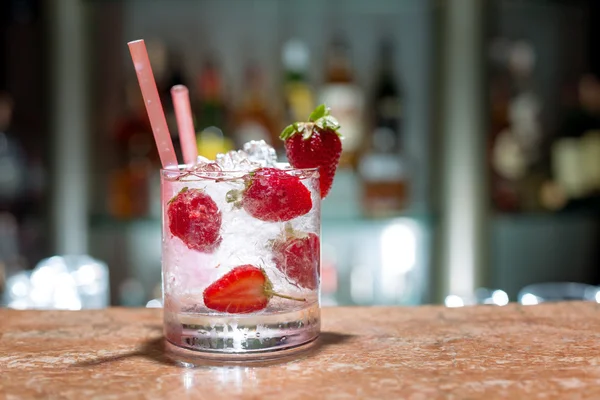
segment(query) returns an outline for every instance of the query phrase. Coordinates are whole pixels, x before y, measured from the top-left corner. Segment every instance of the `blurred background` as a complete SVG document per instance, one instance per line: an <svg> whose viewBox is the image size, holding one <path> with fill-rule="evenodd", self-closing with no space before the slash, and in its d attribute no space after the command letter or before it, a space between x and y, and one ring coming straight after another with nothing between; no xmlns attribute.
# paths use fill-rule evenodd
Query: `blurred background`
<svg viewBox="0 0 600 400"><path fill-rule="evenodd" d="M326 102L343 125L344 153L332 192L322 205L322 286L324 303L346 305L445 303L449 306L516 301L528 285L550 282L600 284L600 54L598 50L600 3L594 0L109 0L3 0L0 4L0 287L6 307L82 308L108 305L142 306L160 295L160 242L159 161L126 43L145 38L176 149L178 137L169 91L175 83L189 86L200 153L210 158L254 138L272 142L283 156L278 134L291 121L305 119L316 104ZM54 255L87 255L60 258Z"/></svg>

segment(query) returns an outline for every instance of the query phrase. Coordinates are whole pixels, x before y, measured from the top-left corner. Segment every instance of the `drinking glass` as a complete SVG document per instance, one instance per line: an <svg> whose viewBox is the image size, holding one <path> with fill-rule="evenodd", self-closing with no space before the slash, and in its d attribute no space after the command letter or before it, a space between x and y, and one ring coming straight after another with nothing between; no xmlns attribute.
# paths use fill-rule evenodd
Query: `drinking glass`
<svg viewBox="0 0 600 400"><path fill-rule="evenodd" d="M162 261L164 328L168 353L179 362L194 364L194 360L208 359L231 360L266 359L292 354L308 347L319 336L320 326L320 208L319 175L317 169L298 170L279 165L285 172L285 179L298 179L310 191L311 207L309 212L286 221L265 221L251 215L243 204L235 203L233 194L243 193L256 178L251 171L189 171L185 166L161 171L162 213ZM234 285L233 280L247 278L226 275L236 268L262 270L265 285L249 292L239 291L230 295L231 301L240 300L235 296L241 296L257 309L252 311L231 307L219 308L206 303L207 294L217 286ZM210 217L202 222L188 220L180 215L195 216L202 212ZM183 214L177 214L172 207L184 207ZM270 199L266 196L264 206L268 208ZM306 245L310 237L311 246Z"/></svg>
<svg viewBox="0 0 600 400"><path fill-rule="evenodd" d="M573 282L547 282L528 285L521 290L518 295L519 302L524 305L534 305L544 302L567 301L593 301L600 302L600 288L591 285Z"/></svg>

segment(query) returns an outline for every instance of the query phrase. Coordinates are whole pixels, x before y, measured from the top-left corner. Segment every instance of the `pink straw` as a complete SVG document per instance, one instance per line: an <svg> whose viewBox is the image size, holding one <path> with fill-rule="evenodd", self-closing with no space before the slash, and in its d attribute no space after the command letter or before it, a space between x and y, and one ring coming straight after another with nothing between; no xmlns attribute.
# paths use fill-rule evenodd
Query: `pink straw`
<svg viewBox="0 0 600 400"><path fill-rule="evenodd" d="M174 149L161 103L149 59L144 40L137 40L128 43L131 55L146 108L163 168L176 168L178 164Z"/></svg>
<svg viewBox="0 0 600 400"><path fill-rule="evenodd" d="M177 122L182 151L184 159L184 163L190 165L196 165L198 154L190 102L188 89L183 85L177 85L172 87L171 91Z"/></svg>

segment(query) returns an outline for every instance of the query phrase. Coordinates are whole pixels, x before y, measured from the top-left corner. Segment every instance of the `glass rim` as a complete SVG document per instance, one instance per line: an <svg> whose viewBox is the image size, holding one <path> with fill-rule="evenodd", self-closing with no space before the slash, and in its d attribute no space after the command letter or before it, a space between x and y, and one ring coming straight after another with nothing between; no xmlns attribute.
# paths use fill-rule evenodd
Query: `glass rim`
<svg viewBox="0 0 600 400"><path fill-rule="evenodd" d="M248 171L240 170L198 171L187 170L187 165L178 165L177 169L172 168L168 169L160 169L161 180L170 181L192 181L201 180L228 181L246 179L250 173L259 169L260 167ZM281 168L273 167L286 173L289 178L296 177L302 179L319 179L320 176L319 167L311 168Z"/></svg>
<svg viewBox="0 0 600 400"><path fill-rule="evenodd" d="M179 174L177 175L190 174L197 175L202 174L211 175L218 174L245 175L251 172L253 172L261 168L274 168L285 172L298 173L306 173L319 172L320 167L304 168L295 168L291 167L289 168L267 167L259 167L248 171L244 170L229 170L207 171L195 171L187 169L188 165L186 164L177 164L177 169L173 168L160 168L160 172L163 177L167 174ZM290 164L284 163L278 163L288 165Z"/></svg>

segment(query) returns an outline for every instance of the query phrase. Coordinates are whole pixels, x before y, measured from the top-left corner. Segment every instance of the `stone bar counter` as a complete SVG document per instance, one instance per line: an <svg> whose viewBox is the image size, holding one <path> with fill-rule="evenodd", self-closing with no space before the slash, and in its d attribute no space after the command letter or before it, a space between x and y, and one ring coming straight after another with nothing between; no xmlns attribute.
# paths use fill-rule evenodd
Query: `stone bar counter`
<svg viewBox="0 0 600 400"><path fill-rule="evenodd" d="M160 309L128 309L118 308L90 311L30 311L0 310L0 399L135 399L139 398L212 399L449 399L600 399L600 304L575 302L524 306L513 304L503 307L483 306L448 309L440 306L349 308L325 308L322 313L323 333L311 350L296 358L261 364L220 365L215 363L193 368L183 368L171 363L164 355Z"/></svg>

